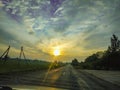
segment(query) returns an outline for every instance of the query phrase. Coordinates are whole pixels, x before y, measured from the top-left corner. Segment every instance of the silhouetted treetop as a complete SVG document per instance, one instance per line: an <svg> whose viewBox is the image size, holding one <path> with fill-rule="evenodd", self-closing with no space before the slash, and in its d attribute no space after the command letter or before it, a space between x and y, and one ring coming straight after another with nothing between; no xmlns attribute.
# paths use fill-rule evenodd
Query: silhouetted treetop
<svg viewBox="0 0 120 90"><path fill-rule="evenodd" d="M118 38L114 33L113 36L111 38L111 46L108 47L108 51L111 52L115 52L120 50L120 40L118 40Z"/></svg>
<svg viewBox="0 0 120 90"><path fill-rule="evenodd" d="M71 64L74 66L80 65L79 64L79 63L77 59L75 57L74 61L73 59Z"/></svg>

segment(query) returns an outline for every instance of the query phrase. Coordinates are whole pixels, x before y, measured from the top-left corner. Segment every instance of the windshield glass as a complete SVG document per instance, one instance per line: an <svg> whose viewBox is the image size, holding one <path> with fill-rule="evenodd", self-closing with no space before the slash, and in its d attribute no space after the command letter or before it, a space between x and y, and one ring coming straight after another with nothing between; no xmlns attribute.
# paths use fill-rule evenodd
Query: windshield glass
<svg viewBox="0 0 120 90"><path fill-rule="evenodd" d="M66 90L64 89L71 90L119 90L120 86L120 32L119 28L120 24L120 0L0 0L0 89L8 87L19 90L19 89L38 90Z"/></svg>

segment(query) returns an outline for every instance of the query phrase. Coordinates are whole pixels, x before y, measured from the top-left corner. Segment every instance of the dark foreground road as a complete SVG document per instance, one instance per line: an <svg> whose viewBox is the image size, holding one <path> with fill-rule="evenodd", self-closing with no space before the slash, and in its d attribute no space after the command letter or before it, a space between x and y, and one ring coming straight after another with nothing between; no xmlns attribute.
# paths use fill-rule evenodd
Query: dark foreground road
<svg viewBox="0 0 120 90"><path fill-rule="evenodd" d="M62 88L70 90L120 90L120 87L111 83L98 78L88 73L83 71L84 70L80 71L81 70L77 71L71 66L71 65L67 65L67 66L57 69L53 70L49 72L41 71L37 71L21 72L5 74L0 74L0 85L27 85L44 86L48 86L53 87Z"/></svg>

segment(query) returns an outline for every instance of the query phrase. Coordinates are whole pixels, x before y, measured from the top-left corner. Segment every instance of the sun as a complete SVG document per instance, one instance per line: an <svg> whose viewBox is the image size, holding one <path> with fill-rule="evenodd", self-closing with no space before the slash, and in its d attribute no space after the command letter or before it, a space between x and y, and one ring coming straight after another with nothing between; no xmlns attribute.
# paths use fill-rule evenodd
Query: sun
<svg viewBox="0 0 120 90"><path fill-rule="evenodd" d="M59 49L55 49L53 53L55 56L59 56L60 54L60 50Z"/></svg>

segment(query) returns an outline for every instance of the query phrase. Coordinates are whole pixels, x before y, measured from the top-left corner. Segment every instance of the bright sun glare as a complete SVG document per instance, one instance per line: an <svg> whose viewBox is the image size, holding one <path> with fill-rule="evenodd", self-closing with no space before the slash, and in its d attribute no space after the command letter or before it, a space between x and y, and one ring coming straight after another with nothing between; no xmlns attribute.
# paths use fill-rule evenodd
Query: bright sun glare
<svg viewBox="0 0 120 90"><path fill-rule="evenodd" d="M57 56L61 55L60 54L60 50L59 49L55 49L54 51L54 55Z"/></svg>

